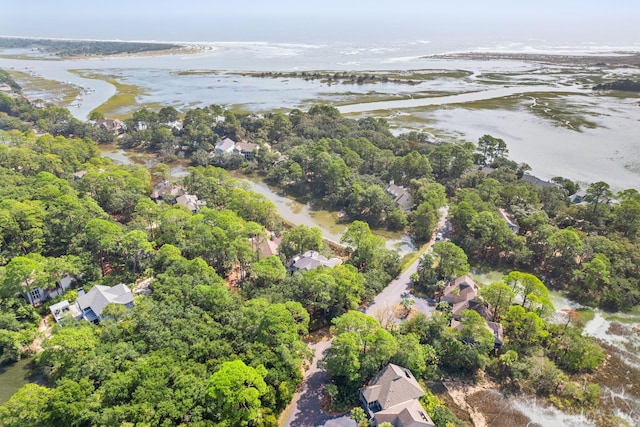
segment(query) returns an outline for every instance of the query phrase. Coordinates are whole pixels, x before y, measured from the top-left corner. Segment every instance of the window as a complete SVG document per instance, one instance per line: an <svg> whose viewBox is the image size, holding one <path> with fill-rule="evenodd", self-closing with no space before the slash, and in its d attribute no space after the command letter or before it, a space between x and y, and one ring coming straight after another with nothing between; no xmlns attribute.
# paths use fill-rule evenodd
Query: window
<svg viewBox="0 0 640 427"><path fill-rule="evenodd" d="M31 298L33 302L36 302L40 300L42 296L41 294L41 290L38 288L36 288L31 291Z"/></svg>

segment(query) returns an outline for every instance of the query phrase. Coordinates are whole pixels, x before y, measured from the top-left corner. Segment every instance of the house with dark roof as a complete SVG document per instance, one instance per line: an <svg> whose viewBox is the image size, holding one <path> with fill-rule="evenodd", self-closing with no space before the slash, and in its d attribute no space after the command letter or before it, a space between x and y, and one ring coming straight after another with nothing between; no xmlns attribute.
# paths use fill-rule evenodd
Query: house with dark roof
<svg viewBox="0 0 640 427"><path fill-rule="evenodd" d="M372 379L367 386L360 389L360 399L364 408L371 420L370 425L374 427L385 422L391 423L395 427L436 427L420 403L419 400L425 393L411 372L407 369L394 364L389 364Z"/></svg>
<svg viewBox="0 0 640 427"><path fill-rule="evenodd" d="M129 308L133 308L134 302L133 295L130 289L125 284L121 283L112 287L97 285L93 287L90 291L85 294L79 290L79 295L76 301L76 304L79 310L81 318L94 323L97 323L102 320L102 314L104 309L108 304L113 303L123 305Z"/></svg>
<svg viewBox="0 0 640 427"><path fill-rule="evenodd" d="M551 182L543 180L542 179L532 175L524 173L521 179L522 180L531 183L537 187L541 188L548 187L556 187L559 185L558 184Z"/></svg>
<svg viewBox="0 0 640 427"><path fill-rule="evenodd" d="M574 204L579 204L583 202L586 195L587 195L586 190L580 189L573 194L569 196L569 201Z"/></svg>
<svg viewBox="0 0 640 427"><path fill-rule="evenodd" d="M475 300L478 295L479 287L469 276L465 275L450 281L444 289L440 300L449 303L452 307L452 315L455 320L460 320L460 312L471 308L471 302Z"/></svg>
<svg viewBox="0 0 640 427"><path fill-rule="evenodd" d="M117 119L112 120L110 119L100 119L96 121L96 125L101 128L108 130L117 135L121 133L126 129L126 125L121 121Z"/></svg>
<svg viewBox="0 0 640 427"><path fill-rule="evenodd" d="M440 301L444 301L448 303L452 306L452 314L451 327L461 330L463 326L460 322L462 312L469 309L477 311L487 322L486 328L494 335L494 343L497 348L503 344L503 328L500 323L491 321L492 315L492 311L489 305L478 300L479 286L470 277L465 275L450 281L443 291Z"/></svg>
<svg viewBox="0 0 640 427"><path fill-rule="evenodd" d="M255 243L256 249L260 259L266 258L272 255L279 255L279 246L282 240L282 237L277 237L274 233L268 232L267 238L258 238ZM252 240L252 246L254 243Z"/></svg>
<svg viewBox="0 0 640 427"><path fill-rule="evenodd" d="M329 259L322 255L316 251L311 250L299 255L298 255L289 261L288 266L289 270L293 273L299 270L304 270L308 271L322 266L327 267L333 267L342 263L342 261L338 258L333 258Z"/></svg>
<svg viewBox="0 0 640 427"><path fill-rule="evenodd" d="M405 188L401 186L395 185L393 180L391 180L385 190L385 192L391 196L396 204L405 211L409 210L413 207L413 203L412 198L409 192Z"/></svg>

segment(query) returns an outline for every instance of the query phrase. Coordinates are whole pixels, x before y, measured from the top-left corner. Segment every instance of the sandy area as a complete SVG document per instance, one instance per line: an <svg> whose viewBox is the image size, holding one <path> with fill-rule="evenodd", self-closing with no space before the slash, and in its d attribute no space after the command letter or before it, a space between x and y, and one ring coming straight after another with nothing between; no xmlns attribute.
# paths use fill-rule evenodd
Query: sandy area
<svg viewBox="0 0 640 427"><path fill-rule="evenodd" d="M181 44L177 47L163 50L138 52L132 53L126 53L107 55L102 55L80 56L64 58L65 60L70 59L75 60L80 59L84 60L89 59L108 59L125 58L148 57L168 56L187 55L198 55L211 52L220 49L209 44L202 44L192 43L190 44Z"/></svg>
<svg viewBox="0 0 640 427"><path fill-rule="evenodd" d="M497 388L495 384L486 380L483 380L477 384L470 384L455 380L444 380L443 384L447 391L447 392L456 405L468 413L473 423L474 427L490 427L484 415L476 408L470 405L467 401L469 397L476 393L483 391Z"/></svg>
<svg viewBox="0 0 640 427"><path fill-rule="evenodd" d="M504 60L523 61L545 63L559 65L625 67L635 67L640 68L640 53L634 52L628 52L617 55L572 55L509 53L480 53L470 52L468 53L461 53L437 55L428 56L428 58L447 59L490 60Z"/></svg>

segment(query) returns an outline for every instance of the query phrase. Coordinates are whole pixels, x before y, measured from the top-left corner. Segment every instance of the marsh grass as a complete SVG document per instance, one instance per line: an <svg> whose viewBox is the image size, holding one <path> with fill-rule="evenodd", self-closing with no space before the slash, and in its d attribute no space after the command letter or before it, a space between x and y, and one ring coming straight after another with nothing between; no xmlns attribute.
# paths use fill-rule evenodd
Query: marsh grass
<svg viewBox="0 0 640 427"><path fill-rule="evenodd" d="M58 106L67 106L73 102L76 97L80 94L81 90L79 87L54 80L45 79L45 78L15 70L6 70L11 76L22 88L23 93L29 96L29 93L36 93L45 94L47 99L44 100Z"/></svg>
<svg viewBox="0 0 640 427"><path fill-rule="evenodd" d="M105 102L93 110L103 113L106 117L123 119L129 117L133 111L143 108L147 108L157 110L163 106L159 103L138 103L139 98L149 94L144 89L137 85L125 84L117 80L116 76L74 69L69 71L83 78L102 80L111 84L116 88L116 93Z"/></svg>

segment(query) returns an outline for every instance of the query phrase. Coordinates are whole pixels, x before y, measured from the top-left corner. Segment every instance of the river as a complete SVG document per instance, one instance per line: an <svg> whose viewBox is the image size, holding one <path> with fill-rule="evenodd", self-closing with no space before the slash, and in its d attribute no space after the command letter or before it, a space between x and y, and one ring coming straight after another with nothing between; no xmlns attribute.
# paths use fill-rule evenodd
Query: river
<svg viewBox="0 0 640 427"><path fill-rule="evenodd" d="M236 178L247 184L254 192L264 195L267 199L274 203L281 218L294 225L304 225L310 227L316 226L320 228L325 239L335 243L339 243L342 235L346 231L347 225L338 222L338 212L314 207L311 202L303 203L283 194L276 188L268 185L257 177L246 177L239 174L233 174ZM138 152L121 149L113 146L101 146L101 156L111 158L115 163L124 164L141 163L149 166L153 166L153 158L144 159ZM416 250L409 236L401 233L392 233L382 230L373 230L374 233L384 238L388 249L397 250L401 257ZM172 166L170 172L173 178L179 178L187 174L184 163Z"/></svg>
<svg viewBox="0 0 640 427"><path fill-rule="evenodd" d="M639 120L638 95L600 93L590 90L593 83L604 79L637 78L639 69L627 67L568 66L506 60L474 60L455 58L437 58L429 55L450 51L450 46L427 43L390 43L386 45L248 43L205 43L200 54L82 59L52 61L0 58L0 67L36 73L50 79L77 84L90 89L79 107L70 107L76 117L83 118L115 94L116 88L107 79L135 89L133 105L122 106L110 114L125 116L134 109L144 106L156 109L166 104L183 110L214 104L257 113L279 109L306 108L319 102L337 106L343 113L387 117L395 131L416 130L435 134L442 141L477 141L484 133L503 138L508 144L510 159L530 165L533 174L545 179L561 175L586 185L599 181L609 182L613 189L640 188L640 133L636 132ZM288 73L317 70L348 71L391 75L389 82L349 84L290 77L265 78L241 73L267 71ZM414 85L392 81L397 77L411 78L412 72L421 76ZM76 69L93 78L82 77L69 71Z"/></svg>

